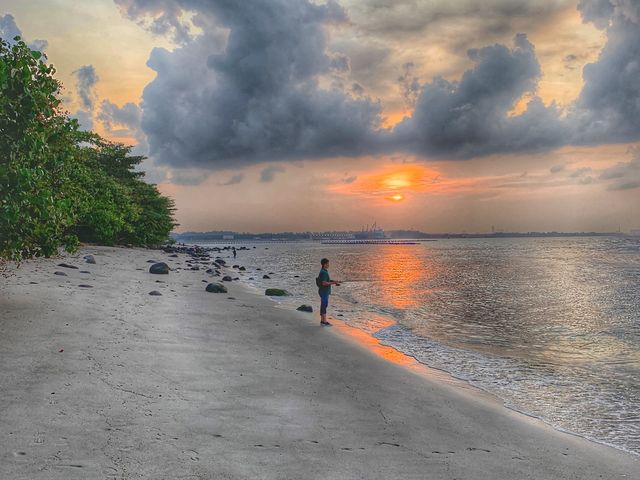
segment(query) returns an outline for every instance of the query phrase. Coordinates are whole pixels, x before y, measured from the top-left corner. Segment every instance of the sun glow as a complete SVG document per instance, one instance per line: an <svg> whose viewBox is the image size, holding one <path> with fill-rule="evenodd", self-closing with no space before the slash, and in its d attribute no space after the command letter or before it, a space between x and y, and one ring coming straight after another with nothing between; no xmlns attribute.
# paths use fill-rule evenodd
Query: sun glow
<svg viewBox="0 0 640 480"><path fill-rule="evenodd" d="M347 184L334 185L331 190L348 194L359 195L395 204L403 203L411 195L430 192L440 183L440 174L436 171L419 164L385 166L380 170L373 172L356 175L356 180Z"/></svg>
<svg viewBox="0 0 640 480"><path fill-rule="evenodd" d="M397 194L390 196L386 197L387 199L392 201L395 202L400 202L404 200L405 198L405 196L401 194Z"/></svg>

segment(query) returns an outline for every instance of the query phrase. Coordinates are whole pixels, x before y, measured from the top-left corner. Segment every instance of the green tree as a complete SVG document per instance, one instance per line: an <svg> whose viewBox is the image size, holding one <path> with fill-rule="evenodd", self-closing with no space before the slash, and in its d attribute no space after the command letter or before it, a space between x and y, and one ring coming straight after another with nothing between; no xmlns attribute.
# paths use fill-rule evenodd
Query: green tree
<svg viewBox="0 0 640 480"><path fill-rule="evenodd" d="M58 98L60 83L53 77L55 70L53 66L45 63L43 54L29 49L25 43L16 36L13 46L0 38L0 256L13 259L54 254L60 245L72 251L78 243L72 232L76 218L75 211L74 186L71 182L69 174L73 168L75 151L79 136L77 121L69 119L63 112Z"/></svg>
<svg viewBox="0 0 640 480"><path fill-rule="evenodd" d="M78 247L79 240L104 244L127 243L138 245L156 245L167 241L171 230L176 226L173 216L175 208L172 200L161 195L156 186L143 182L144 173L136 169L146 157L131 155L132 147L107 141L94 133L79 131L78 123L62 110L59 96L61 85L54 77L55 68L45 63L46 57L40 52L31 50L17 37L12 45L0 38L0 258L17 260L37 256L49 256L55 254L61 246L70 251Z"/></svg>

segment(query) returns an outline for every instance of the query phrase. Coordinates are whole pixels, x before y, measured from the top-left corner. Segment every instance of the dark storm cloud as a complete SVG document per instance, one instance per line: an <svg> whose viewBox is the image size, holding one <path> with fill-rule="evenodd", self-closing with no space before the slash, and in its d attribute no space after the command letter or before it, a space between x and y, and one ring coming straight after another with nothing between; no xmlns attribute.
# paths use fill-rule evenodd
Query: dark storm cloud
<svg viewBox="0 0 640 480"><path fill-rule="evenodd" d="M13 44L13 39L18 36L23 38L22 32L16 23L15 18L10 14L6 14L0 18L0 38ZM48 45L46 40L38 39L28 44L29 48L43 52L44 52Z"/></svg>
<svg viewBox="0 0 640 480"><path fill-rule="evenodd" d="M619 143L637 141L640 136L640 2L629 0L582 0L578 6L586 22L591 22L599 28L606 30L607 42L596 62L585 66L583 70L584 86L569 118L575 131L573 143L584 144Z"/></svg>
<svg viewBox="0 0 640 480"><path fill-rule="evenodd" d="M552 106L547 108L538 97L533 97L528 104L526 111L518 115L508 115L522 95L534 93L541 71L532 45L523 34L515 36L513 49L500 44L470 51L469 56L475 63L474 68L465 72L460 82L451 82L439 77L422 87L412 117L404 120L394 130L394 141L397 146L420 154L445 158L469 158L497 153L535 151L547 149L563 144L563 129L557 110Z"/></svg>
<svg viewBox="0 0 640 480"><path fill-rule="evenodd" d="M274 180L277 173L285 173L285 168L281 166L269 166L262 170L260 174L260 181L264 183L268 183Z"/></svg>
<svg viewBox="0 0 640 480"><path fill-rule="evenodd" d="M563 112L554 104L546 105L535 95L542 72L532 44L523 33L516 35L511 47L500 43L467 51L473 65L455 82L438 76L423 84L408 65L389 79L398 81L414 111L391 131L381 128L381 106L367 96L367 86L351 75L355 64L360 73L371 65L388 66L394 51L379 46L385 43L363 43L354 58L329 50L326 31L332 25L348 25L347 12L334 1L319 5L307 0L256 0L251 2L224 0L115 0L126 15L157 33L173 35L181 44L172 51L154 48L147 65L158 75L144 90L140 125L149 142L149 153L157 165L206 169L237 167L259 162L403 152L444 159L465 159L488 155L544 151L571 144L596 144L640 140L640 33L637 3L629 0L582 0L579 7L584 19L605 30L608 40L597 62L584 67L584 87L577 101ZM540 18L557 13L568 1L548 1L432 2L371 0L364 5L371 9L373 20L367 26L369 34L400 35L446 18L486 19L491 11L508 24L514 17L539 24ZM568 52L564 62L570 66L580 59ZM121 112L104 109L108 120ZM487 29L500 26L487 20ZM370 46L373 54L365 61ZM384 19L380 11L391 12Z"/></svg>
<svg viewBox="0 0 640 480"><path fill-rule="evenodd" d="M95 69L92 65L86 65L73 72L76 78L76 90L82 106L84 110L91 111L93 110L94 102L94 92L93 90L98 79Z"/></svg>
<svg viewBox="0 0 640 480"><path fill-rule="evenodd" d="M375 140L375 130L379 121L380 105L365 98L355 98L339 89L321 87L318 82L325 76L344 72L349 62L342 56L331 54L326 49L326 26L346 21L345 13L335 1L319 6L305 0L265 0L249 2L180 0L161 2L119 1L129 15L136 16L156 11L147 9L148 5L163 6L176 15L183 10L197 12L193 21L210 29L173 52L156 48L147 63L158 75L144 90L142 126L148 138L151 155L161 164L211 168L278 159L314 158L338 155L357 155L365 152ZM221 36L220 29L228 29L228 37Z"/></svg>

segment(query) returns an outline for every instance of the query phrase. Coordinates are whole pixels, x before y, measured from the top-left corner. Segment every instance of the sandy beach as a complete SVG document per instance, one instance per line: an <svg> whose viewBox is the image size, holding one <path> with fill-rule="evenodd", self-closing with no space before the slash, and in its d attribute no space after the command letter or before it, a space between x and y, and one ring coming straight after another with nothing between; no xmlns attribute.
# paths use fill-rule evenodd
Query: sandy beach
<svg viewBox="0 0 640 480"><path fill-rule="evenodd" d="M554 429L537 420L507 409L490 396L417 367L370 341L350 335L347 328L321 328L316 315L284 310L237 282L227 282L228 293L207 293L204 288L211 279L204 271L186 270L186 254L174 258L161 251L86 246L78 253L60 258L27 261L1 280L0 355L0 479L8 479L372 479L632 479L640 477L640 458ZM167 275L150 275L148 260L166 261L173 270ZM83 255L94 254L96 264L86 264ZM64 262L78 269L57 266Z"/></svg>

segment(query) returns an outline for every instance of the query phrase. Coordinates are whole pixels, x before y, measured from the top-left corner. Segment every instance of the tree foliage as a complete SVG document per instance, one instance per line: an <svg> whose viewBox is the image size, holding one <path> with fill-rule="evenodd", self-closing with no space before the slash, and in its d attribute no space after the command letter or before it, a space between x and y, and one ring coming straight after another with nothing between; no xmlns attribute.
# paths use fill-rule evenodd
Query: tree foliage
<svg viewBox="0 0 640 480"><path fill-rule="evenodd" d="M169 232L175 227L173 201L161 195L155 186L144 182L142 172L135 170L145 157L131 155L131 147L106 141L93 133L80 131L76 120L70 119L61 107L60 94L61 84L54 78L55 68L45 63L46 57L40 52L31 50L17 37L12 44L0 39L0 257L16 260L32 257L53 255L62 247L71 251L82 241L106 244L123 243L141 245L159 244L167 240Z"/></svg>

